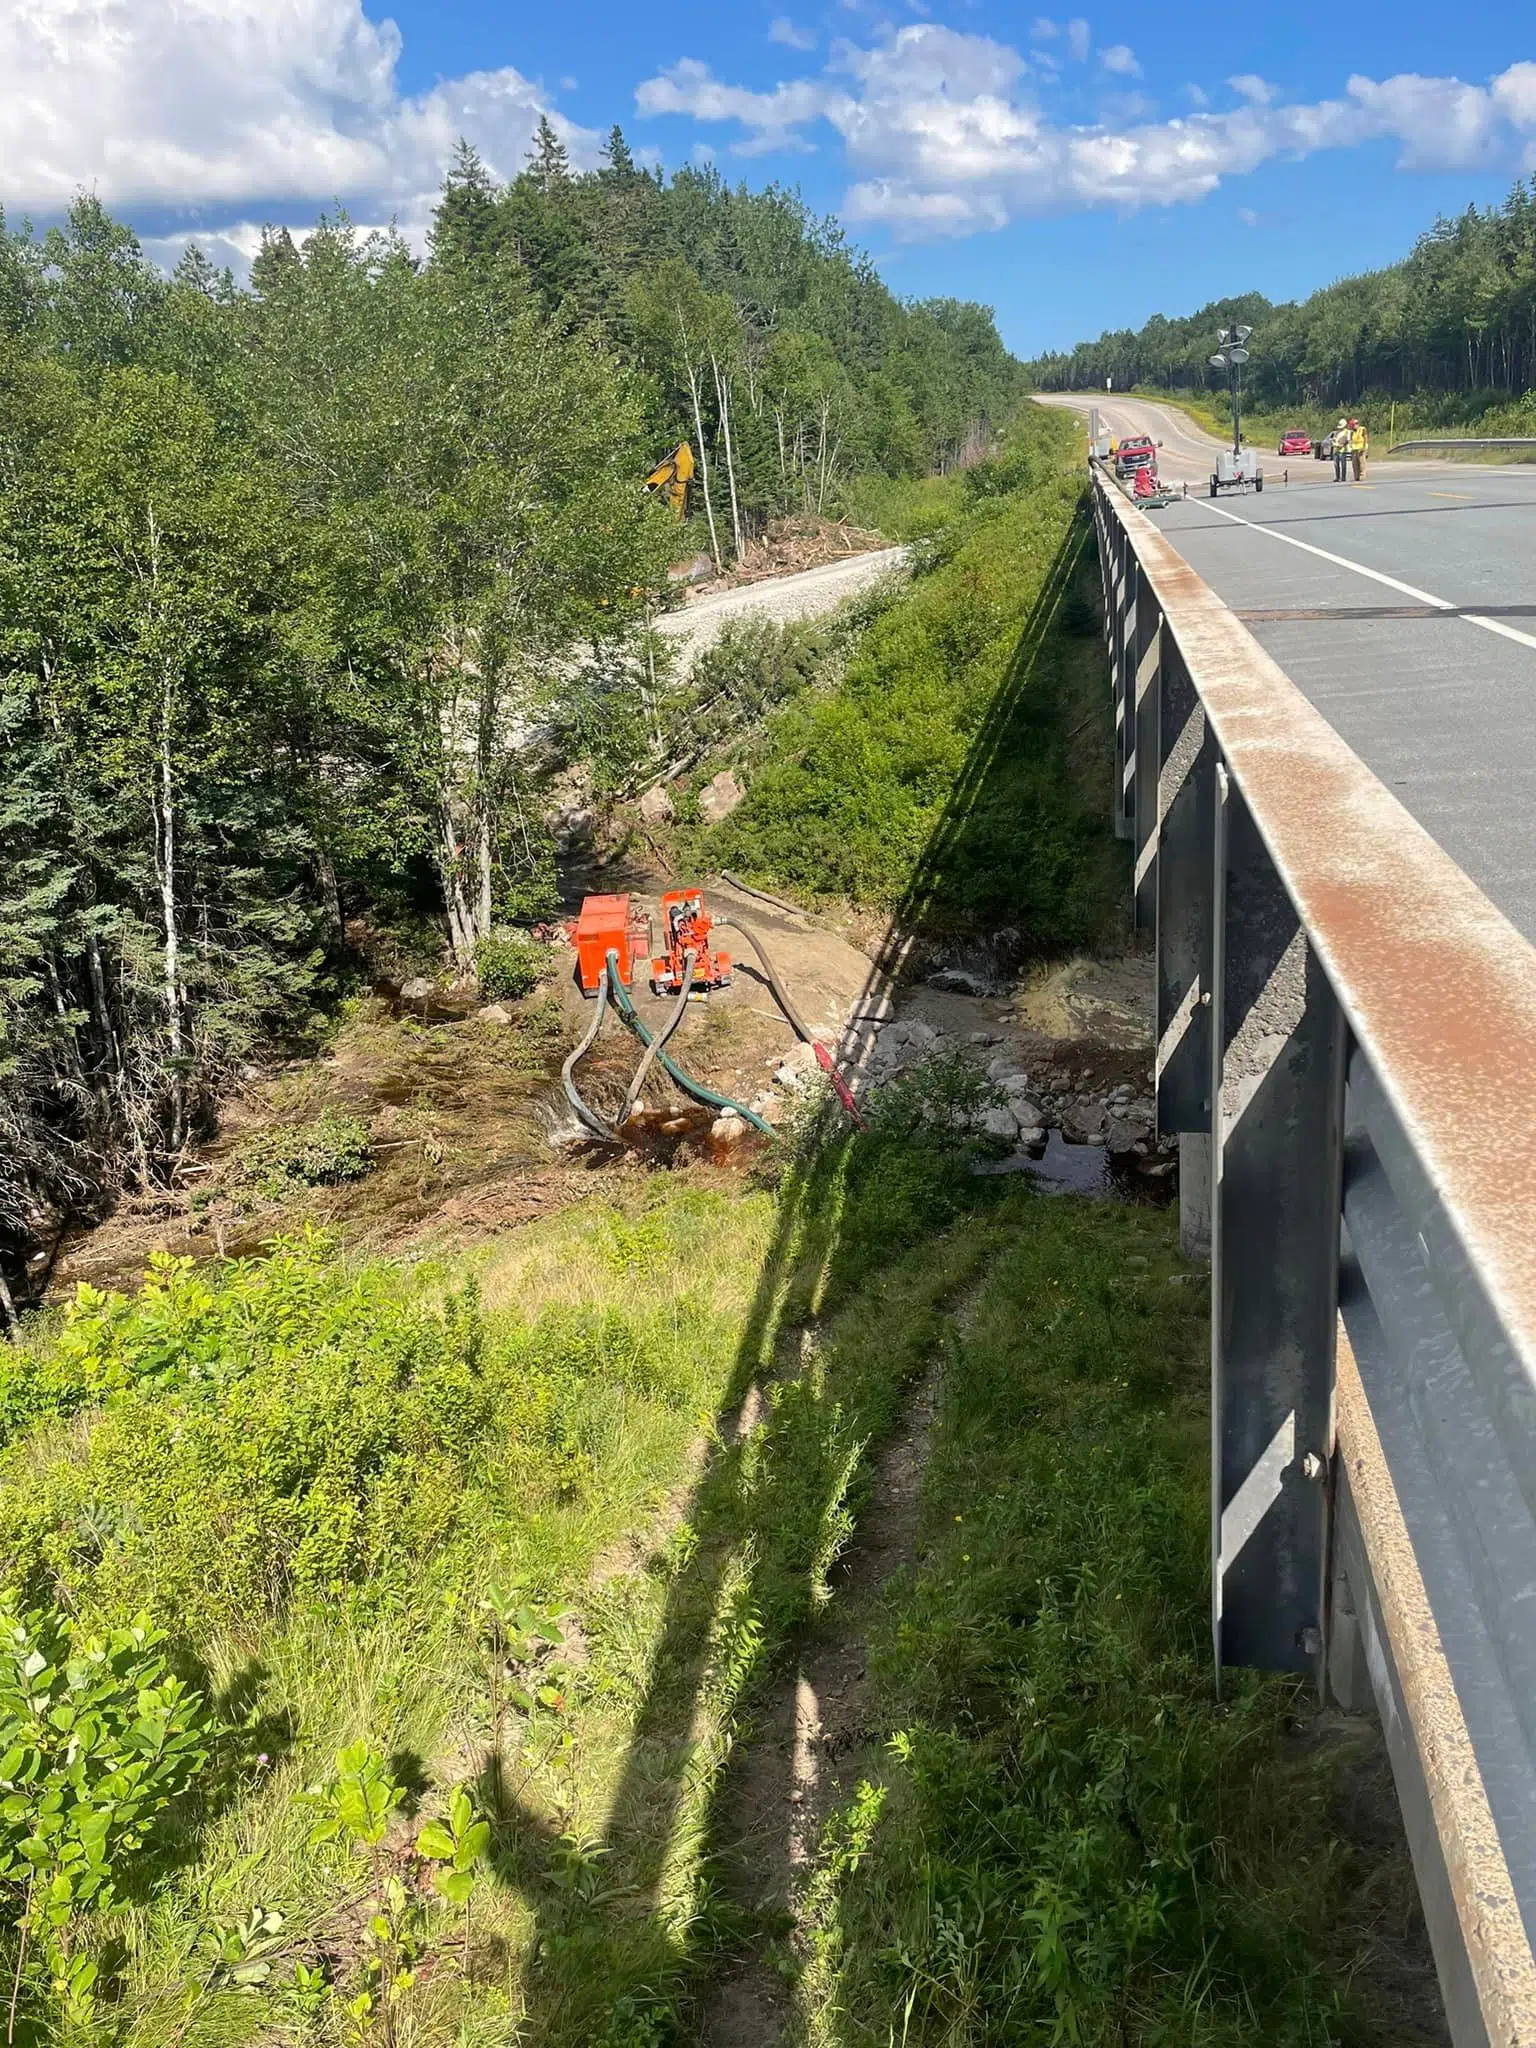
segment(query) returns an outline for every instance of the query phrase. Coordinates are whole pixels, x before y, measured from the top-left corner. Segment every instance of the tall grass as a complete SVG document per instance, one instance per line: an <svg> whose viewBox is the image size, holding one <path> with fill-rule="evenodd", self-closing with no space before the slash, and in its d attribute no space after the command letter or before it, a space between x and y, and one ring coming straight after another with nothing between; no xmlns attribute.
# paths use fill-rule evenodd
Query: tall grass
<svg viewBox="0 0 1536 2048"><path fill-rule="evenodd" d="M1186 1283L1164 1215L1038 1203L1017 1207L966 1328L954 1342L925 1490L918 1564L890 1588L872 1659L879 1704L869 1778L832 1826L815 1903L800 2032L818 2048L1033 2042L1293 2048L1438 2040L1437 1999L1420 1944L1417 1966L1383 1964L1411 1947L1418 1914L1407 1862L1349 1839L1344 1789L1372 1747L1363 1731L1305 1734L1311 1708L1292 1683L1232 1673L1223 1699L1214 1692L1207 1619L1206 1290Z"/></svg>

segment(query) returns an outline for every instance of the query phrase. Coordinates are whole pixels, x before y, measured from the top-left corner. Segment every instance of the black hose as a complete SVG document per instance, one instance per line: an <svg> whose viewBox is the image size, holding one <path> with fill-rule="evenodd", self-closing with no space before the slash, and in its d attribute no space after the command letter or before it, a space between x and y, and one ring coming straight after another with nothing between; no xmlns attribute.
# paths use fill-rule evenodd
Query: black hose
<svg viewBox="0 0 1536 2048"><path fill-rule="evenodd" d="M703 1104L736 1114L766 1136L773 1137L772 1128L759 1116L740 1102L711 1090L688 1074L663 1050L658 1047L657 1056L661 1065L683 1091ZM609 953L609 979L614 1002L624 1020L647 1046L651 1041L651 1034L635 1010L618 976L616 958Z"/></svg>
<svg viewBox="0 0 1536 2048"><path fill-rule="evenodd" d="M733 915L717 917L715 923L726 925L742 934L756 954L776 1000L798 1038L807 1043L814 1043L812 1035L793 1003L766 950L754 932Z"/></svg>
<svg viewBox="0 0 1536 2048"><path fill-rule="evenodd" d="M735 890L782 912L803 920L807 914L801 907L773 895L766 891L746 883L728 871L721 869L721 879ZM728 922L727 918L722 917L719 922Z"/></svg>
<svg viewBox="0 0 1536 2048"><path fill-rule="evenodd" d="M619 1121L621 1127L628 1119L638 1101L645 1078L651 1066L677 1028L685 1012L692 985L697 956L694 948L687 948L683 957L683 972L677 1001L661 1032L647 1044L629 1085Z"/></svg>
<svg viewBox="0 0 1536 2048"><path fill-rule="evenodd" d="M581 1124L593 1135L611 1142L617 1142L617 1132L587 1105L576 1088L573 1077L575 1067L590 1049L597 1037L606 1011L608 996L608 978L606 973L599 983L594 1017L585 1035L563 1062L561 1078L566 1097ZM608 958L611 963L616 957L610 952Z"/></svg>

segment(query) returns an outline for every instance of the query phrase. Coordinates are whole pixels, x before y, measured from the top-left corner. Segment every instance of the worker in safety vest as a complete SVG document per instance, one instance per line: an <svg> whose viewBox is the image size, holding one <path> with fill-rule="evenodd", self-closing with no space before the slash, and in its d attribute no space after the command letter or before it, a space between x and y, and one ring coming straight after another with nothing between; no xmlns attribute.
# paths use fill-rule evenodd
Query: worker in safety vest
<svg viewBox="0 0 1536 2048"><path fill-rule="evenodd" d="M1351 432L1348 420L1341 417L1334 431L1332 441L1335 481L1348 481L1350 467Z"/></svg>
<svg viewBox="0 0 1536 2048"><path fill-rule="evenodd" d="M1350 423L1351 447L1351 455L1354 481L1359 482L1363 480L1369 444L1367 431L1362 423L1353 419Z"/></svg>

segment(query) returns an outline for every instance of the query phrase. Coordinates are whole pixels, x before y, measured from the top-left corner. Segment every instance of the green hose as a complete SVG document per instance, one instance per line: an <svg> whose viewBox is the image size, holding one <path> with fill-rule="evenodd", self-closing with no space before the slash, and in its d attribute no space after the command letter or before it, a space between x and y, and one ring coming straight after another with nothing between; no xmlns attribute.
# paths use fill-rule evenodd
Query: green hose
<svg viewBox="0 0 1536 2048"><path fill-rule="evenodd" d="M736 1100L707 1088L679 1067L666 1052L658 1049L658 1061L683 1091L703 1104L736 1114L766 1136L774 1137L773 1129L761 1117ZM611 950L608 956L608 979L613 1000L624 1020L648 1048L652 1042L652 1035L636 1011L618 974L616 956Z"/></svg>

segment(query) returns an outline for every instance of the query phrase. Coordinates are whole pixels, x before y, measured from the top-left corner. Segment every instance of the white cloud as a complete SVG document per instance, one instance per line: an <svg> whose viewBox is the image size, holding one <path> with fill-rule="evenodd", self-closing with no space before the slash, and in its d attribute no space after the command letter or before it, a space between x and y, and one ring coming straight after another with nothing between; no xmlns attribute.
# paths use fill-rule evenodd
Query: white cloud
<svg viewBox="0 0 1536 2048"><path fill-rule="evenodd" d="M816 46L817 38L812 31L801 29L786 15L773 18L768 31L768 38L771 42L801 51L809 51Z"/></svg>
<svg viewBox="0 0 1536 2048"><path fill-rule="evenodd" d="M1192 83L1185 86L1184 91L1191 105L1197 109L1204 109L1210 106L1210 96L1204 89L1197 84Z"/></svg>
<svg viewBox="0 0 1536 2048"><path fill-rule="evenodd" d="M361 215L422 220L458 137L467 134L501 177L519 170L540 112L548 113L578 162L594 161L599 138L557 116L539 87L510 66L464 74L414 96L401 93L395 76L402 40L392 21L370 21L358 0L14 0L0 7L0 197L13 212L57 213L83 185L114 207L190 209L226 217L269 208L277 215L342 197Z"/></svg>
<svg viewBox="0 0 1536 2048"><path fill-rule="evenodd" d="M1395 139L1401 169L1456 168L1536 156L1536 62L1516 64L1484 86L1403 73L1383 80L1352 76L1337 96L1288 106L1249 92L1241 106L1162 120L1143 118L1133 97L1090 126L1053 121L1029 81L1031 67L1017 49L987 37L923 23L887 32L869 47L839 41L822 75L762 92L728 86L697 61L688 59L640 87L640 109L739 123L748 147L783 147L816 121L825 122L841 136L852 179L843 207L853 221L876 222L907 238L976 232L1022 216L1109 206L1126 210L1196 201L1268 161Z"/></svg>
<svg viewBox="0 0 1536 2048"><path fill-rule="evenodd" d="M708 66L695 59L684 59L636 88L636 107L642 115L687 114L700 121L735 121L748 131L746 139L737 145L738 153L754 154L771 150L806 146L797 129L828 111L828 94L815 80L781 84L766 93L727 85L715 79Z"/></svg>
<svg viewBox="0 0 1536 2048"><path fill-rule="evenodd" d="M1250 73L1231 76L1227 82L1232 90L1251 103L1262 106L1269 106L1276 97L1276 89L1259 75Z"/></svg>
<svg viewBox="0 0 1536 2048"><path fill-rule="evenodd" d="M1091 46L1091 32L1089 23L1083 18L1074 18L1067 23L1066 34L1070 54L1075 61L1082 62L1087 60Z"/></svg>
<svg viewBox="0 0 1536 2048"><path fill-rule="evenodd" d="M1242 225L1254 230L1260 226L1262 217L1260 213L1249 207L1238 207L1237 212L1237 218Z"/></svg>
<svg viewBox="0 0 1536 2048"><path fill-rule="evenodd" d="M1142 68L1133 51L1127 44L1116 44L1100 51L1100 62L1104 69L1118 75L1129 76L1140 76Z"/></svg>
<svg viewBox="0 0 1536 2048"><path fill-rule="evenodd" d="M1061 34L1060 26L1052 19L1045 17L1037 17L1032 25L1031 36L1033 40L1053 40Z"/></svg>

